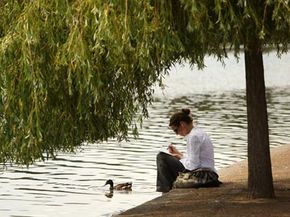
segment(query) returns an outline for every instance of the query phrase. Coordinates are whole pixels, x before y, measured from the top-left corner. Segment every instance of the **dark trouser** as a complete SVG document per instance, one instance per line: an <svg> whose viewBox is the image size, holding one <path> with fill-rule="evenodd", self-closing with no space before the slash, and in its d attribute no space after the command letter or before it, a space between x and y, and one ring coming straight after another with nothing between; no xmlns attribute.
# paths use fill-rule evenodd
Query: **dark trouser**
<svg viewBox="0 0 290 217"><path fill-rule="evenodd" d="M173 183L176 179L178 175L178 172L182 172L186 169L185 168L181 162L176 158L172 156L169 154L163 152L159 152L157 156L157 191L160 192L167 192L171 190L173 185Z"/></svg>

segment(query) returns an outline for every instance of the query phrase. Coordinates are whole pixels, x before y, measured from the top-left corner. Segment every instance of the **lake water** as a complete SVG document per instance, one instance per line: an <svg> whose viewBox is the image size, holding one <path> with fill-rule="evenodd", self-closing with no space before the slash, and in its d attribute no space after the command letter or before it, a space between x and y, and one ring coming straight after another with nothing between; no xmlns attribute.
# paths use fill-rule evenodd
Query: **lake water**
<svg viewBox="0 0 290 217"><path fill-rule="evenodd" d="M119 143L113 140L100 144L86 144L74 154L59 154L55 160L49 160L45 162L38 162L29 168L10 167L0 173L0 217L8 216L45 217L51 216L64 217L80 217L111 216L159 196L160 193L155 192L156 171L155 158L159 150L165 150L167 145L171 142L183 151L185 147L183 138L177 137L167 128L169 118L172 112L184 107L190 108L198 125L206 130L210 135L215 146L215 157L217 169L227 166L246 158L247 144L247 124L246 113L244 67L243 56L238 64L234 56L225 61L226 67L211 58L206 59L207 68L200 72L196 68L190 69L187 65L174 67L169 76L165 78L166 89L162 91L156 87L155 101L149 108L150 119L145 120L138 139ZM290 54L286 55L279 59L273 54L264 56L265 73L267 93L270 135L270 142L272 147L290 143ZM133 191L128 193L122 192L115 192L112 198L105 196L109 189L103 186L105 181L110 178L116 182L133 181Z"/></svg>

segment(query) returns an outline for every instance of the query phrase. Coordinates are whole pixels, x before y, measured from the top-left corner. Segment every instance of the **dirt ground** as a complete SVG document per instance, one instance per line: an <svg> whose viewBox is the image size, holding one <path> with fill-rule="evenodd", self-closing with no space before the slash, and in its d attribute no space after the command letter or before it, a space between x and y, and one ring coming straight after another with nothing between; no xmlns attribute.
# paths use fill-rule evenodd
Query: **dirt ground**
<svg viewBox="0 0 290 217"><path fill-rule="evenodd" d="M247 191L247 161L243 161L229 167L219 170L220 179L223 183L221 187L215 188L185 189L175 189L159 197L118 215L121 216L132 216L136 217L151 216L176 216L180 217L199 216L205 217L210 216L228 216L243 217L247 216L264 217L290 217L290 145L285 145L271 150L272 165L275 193L276 199L249 199Z"/></svg>

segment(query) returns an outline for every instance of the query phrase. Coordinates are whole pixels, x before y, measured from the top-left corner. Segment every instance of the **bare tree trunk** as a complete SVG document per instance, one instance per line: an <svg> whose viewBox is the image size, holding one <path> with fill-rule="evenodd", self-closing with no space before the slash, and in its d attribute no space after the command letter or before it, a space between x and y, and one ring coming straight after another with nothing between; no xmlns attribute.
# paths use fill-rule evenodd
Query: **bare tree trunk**
<svg viewBox="0 0 290 217"><path fill-rule="evenodd" d="M246 45L245 54L246 79L247 107L248 129L248 182L249 196L253 198L271 198L275 197L273 183L271 163L270 155L269 136L268 124L267 107L265 92L264 70L263 65L263 59L260 42L257 38Z"/></svg>

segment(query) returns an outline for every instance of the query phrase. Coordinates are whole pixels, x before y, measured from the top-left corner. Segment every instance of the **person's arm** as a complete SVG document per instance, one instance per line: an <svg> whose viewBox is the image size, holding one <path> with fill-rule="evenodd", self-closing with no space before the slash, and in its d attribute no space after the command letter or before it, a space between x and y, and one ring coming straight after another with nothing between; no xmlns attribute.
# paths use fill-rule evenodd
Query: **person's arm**
<svg viewBox="0 0 290 217"><path fill-rule="evenodd" d="M181 159L183 157L183 153L179 152L176 148L177 147L174 147L171 143L168 147L168 150L170 154L178 159Z"/></svg>
<svg viewBox="0 0 290 217"><path fill-rule="evenodd" d="M193 136L188 140L187 157L185 164L186 164L188 168L190 168L194 169L200 167L200 157L201 139L197 136Z"/></svg>

